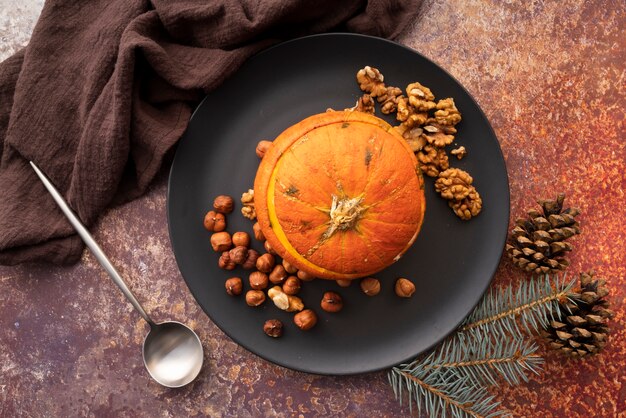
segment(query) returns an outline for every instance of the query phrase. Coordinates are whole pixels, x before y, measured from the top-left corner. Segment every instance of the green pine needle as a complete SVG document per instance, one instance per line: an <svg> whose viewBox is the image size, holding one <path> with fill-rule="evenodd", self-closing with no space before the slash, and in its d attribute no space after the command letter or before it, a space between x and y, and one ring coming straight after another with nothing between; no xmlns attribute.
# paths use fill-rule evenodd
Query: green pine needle
<svg viewBox="0 0 626 418"><path fill-rule="evenodd" d="M514 290L512 286L487 293L457 331L440 344L427 356L420 357L412 362L394 367L389 373L389 380L397 399L401 402L407 396L410 410L414 401L421 414L422 408L428 416L487 417L504 415L487 391L487 385L497 385L500 378L509 384L518 384L522 381L527 381L530 373L538 374L543 360L536 352L538 347L533 343L526 341L522 328L530 333L548 325L550 320L559 319L562 315L560 301L567 298L574 281L553 280L547 275L522 283Z"/></svg>
<svg viewBox="0 0 626 418"><path fill-rule="evenodd" d="M475 333L478 338L505 338L522 334L518 324L518 317L527 333L537 332L550 324L550 320L561 319L560 299L569 299L568 293L574 284L574 280L568 283L564 280L557 280L554 284L549 275L546 275L537 279L532 278L528 281L522 281L515 293L511 286L497 290L492 288L490 292L486 294L461 326L460 331Z"/></svg>
<svg viewBox="0 0 626 418"><path fill-rule="evenodd" d="M430 369L427 369L416 363L412 368L405 370L395 367L389 372L389 380L396 397L402 405L403 392L407 392L409 408L412 412L412 403L415 402L419 415L424 411L428 416L445 418L447 416L458 418L462 417L489 418L505 415L503 411L497 409L499 405L487 391L485 387L478 386L468 377L459 378L452 373L446 371L433 373Z"/></svg>
<svg viewBox="0 0 626 418"><path fill-rule="evenodd" d="M435 369L452 369L460 376L466 376L474 381L486 384L496 385L501 376L508 384L515 385L528 380L528 373L539 374L543 360L536 352L538 348L535 343L515 338L509 338L497 343L492 339L478 339L473 336L462 338L457 334L444 342L422 362L426 368Z"/></svg>

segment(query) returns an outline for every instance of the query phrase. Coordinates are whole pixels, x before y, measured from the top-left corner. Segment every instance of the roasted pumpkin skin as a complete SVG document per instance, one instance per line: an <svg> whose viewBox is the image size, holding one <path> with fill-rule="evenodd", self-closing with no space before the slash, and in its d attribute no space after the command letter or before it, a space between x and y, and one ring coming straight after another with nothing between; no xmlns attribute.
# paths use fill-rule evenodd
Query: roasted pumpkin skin
<svg viewBox="0 0 626 418"><path fill-rule="evenodd" d="M424 219L425 205L423 178L414 154L403 138L388 124L375 116L355 111L331 111L309 117L290 127L278 136L261 161L254 183L256 213L261 230L277 254L298 268L317 277L329 279L353 279L370 275L383 269L397 260L415 241Z"/></svg>

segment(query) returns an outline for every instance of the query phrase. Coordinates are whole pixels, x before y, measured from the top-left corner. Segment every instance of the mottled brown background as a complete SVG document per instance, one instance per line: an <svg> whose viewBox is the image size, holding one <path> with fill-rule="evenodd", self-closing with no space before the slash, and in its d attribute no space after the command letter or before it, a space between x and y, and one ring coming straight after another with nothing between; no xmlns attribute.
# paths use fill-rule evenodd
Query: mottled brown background
<svg viewBox="0 0 626 418"><path fill-rule="evenodd" d="M624 323L626 288L626 202L624 198L626 159L624 127L626 42L626 3L622 1L429 1L423 15L399 40L424 54L452 73L472 93L487 114L499 138L508 166L511 188L511 217L518 217L540 197L551 197L564 190L569 202L581 207L583 234L575 238L570 273L593 268L608 279L616 312L611 342L602 355L582 361L567 361L552 353L546 354L545 373L520 386L493 389L499 401L516 416L601 417L626 416L626 348ZM154 383L145 373L139 352L146 328L90 254L85 253L80 264L70 268L32 265L0 269L0 416L135 416L158 417L183 416L409 416L394 399L383 372L342 378L307 375L272 365L236 345L217 328L196 305L176 267L168 239L165 210L167 181L165 173L145 197L107 212L92 231L156 320L174 317L197 329L206 348L206 367L197 382L180 390L168 390ZM30 0L22 3L0 0L0 55L5 58L27 40L42 2ZM521 278L504 258L496 276L496 286Z"/></svg>

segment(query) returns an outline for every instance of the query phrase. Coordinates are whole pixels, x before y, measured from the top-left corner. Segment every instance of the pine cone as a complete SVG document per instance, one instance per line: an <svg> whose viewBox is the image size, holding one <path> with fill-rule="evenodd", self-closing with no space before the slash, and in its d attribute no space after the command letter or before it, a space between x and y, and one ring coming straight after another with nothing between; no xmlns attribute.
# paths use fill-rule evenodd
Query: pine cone
<svg viewBox="0 0 626 418"><path fill-rule="evenodd" d="M608 320L613 317L614 313L608 309L610 303L605 298L608 294L608 290L605 286L605 280L594 278L594 272L580 273L580 289L568 295L569 299L560 302L562 311L568 312L563 322L552 320L550 325L542 334L549 343L550 348L557 350L574 357L581 357L599 352L606 345L609 333Z"/></svg>
<svg viewBox="0 0 626 418"><path fill-rule="evenodd" d="M538 274L553 273L566 268L570 264L564 257L565 252L569 251L573 248L566 240L570 237L580 233L579 223L574 219L581 211L576 208L568 208L563 211L563 202L566 194L559 194L556 200L545 200L537 202L542 206L542 213L536 210L529 210L527 219L520 218L516 221L516 225L511 232L510 244L506 244L506 251L515 265L528 272L533 272Z"/></svg>

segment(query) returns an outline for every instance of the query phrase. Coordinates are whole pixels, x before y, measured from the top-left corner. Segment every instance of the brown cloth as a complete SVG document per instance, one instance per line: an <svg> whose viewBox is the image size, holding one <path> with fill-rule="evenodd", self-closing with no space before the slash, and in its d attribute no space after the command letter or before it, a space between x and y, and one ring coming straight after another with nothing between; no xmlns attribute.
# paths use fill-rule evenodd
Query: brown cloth
<svg viewBox="0 0 626 418"><path fill-rule="evenodd" d="M27 261L48 261L56 263L73 263L79 259L83 245L34 174L27 161L32 160L48 175L85 223L90 226L114 199L124 201L141 195L159 171L184 131L191 114L202 95L216 88L250 56L268 46L287 39L327 31L348 31L393 38L417 15L422 0L326 0L312 1L290 0L150 0L95 0L91 1L51 0L46 2L29 44L24 50L0 64L0 139L2 147L0 165L0 264L15 264Z"/></svg>

